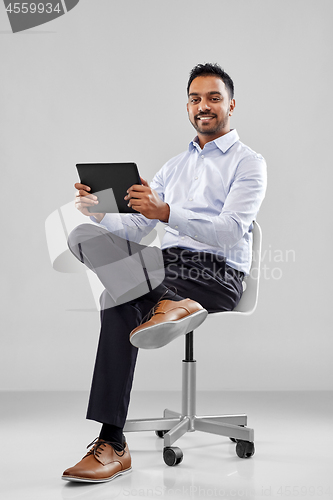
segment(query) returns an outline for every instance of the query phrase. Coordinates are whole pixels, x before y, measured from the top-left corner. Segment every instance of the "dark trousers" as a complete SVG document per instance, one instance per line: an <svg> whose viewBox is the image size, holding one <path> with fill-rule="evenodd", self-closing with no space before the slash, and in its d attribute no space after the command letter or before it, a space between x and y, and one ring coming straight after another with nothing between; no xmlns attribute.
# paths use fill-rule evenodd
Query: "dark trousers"
<svg viewBox="0 0 333 500"><path fill-rule="evenodd" d="M165 274L163 281L149 292L117 306L106 288L101 297L101 329L87 413L87 418L101 422L123 427L126 420L138 350L129 342L129 334L142 320L156 304L163 294L165 299L178 300L189 298L198 302L210 313L232 310L238 303L242 294L242 274L229 267L222 258L209 253L189 251L179 247L172 247L162 251ZM85 245L78 245L77 233L69 237L69 247L75 256L92 268L90 264L93 259ZM114 236L106 242L111 253L116 240ZM122 240L120 247L126 248L126 240ZM114 254L118 255L118 248L114 248Z"/></svg>

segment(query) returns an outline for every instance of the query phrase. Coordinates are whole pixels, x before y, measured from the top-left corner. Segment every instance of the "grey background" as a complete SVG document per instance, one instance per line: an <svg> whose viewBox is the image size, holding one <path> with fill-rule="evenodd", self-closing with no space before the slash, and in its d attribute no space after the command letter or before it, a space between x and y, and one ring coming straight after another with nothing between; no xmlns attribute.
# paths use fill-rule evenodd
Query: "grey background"
<svg viewBox="0 0 333 500"><path fill-rule="evenodd" d="M199 62L218 62L230 73L235 83L236 108L232 121L242 140L265 157L268 165L269 188L258 219L263 229L263 264L266 270L261 282L259 304L254 316L241 318L217 316L208 318L197 333L195 356L198 361L198 389L229 390L332 390L330 303L331 278L330 251L332 244L330 211L332 173L329 153L332 109L331 27L332 3L328 1L293 0L289 1L159 0L97 1L82 0L71 12L50 23L26 32L12 34L4 8L0 7L0 44L1 70L0 91L2 230L0 388L6 390L88 390L90 383L98 338L99 315L92 311L94 303L86 275L57 273L51 267L46 244L44 224L49 214L72 199L76 180L75 163L81 161L136 161L143 177L150 180L165 161L183 151L195 134L186 115L186 85L190 69ZM183 338L160 350L139 353L134 389L173 390L179 389L180 361L183 356Z"/></svg>

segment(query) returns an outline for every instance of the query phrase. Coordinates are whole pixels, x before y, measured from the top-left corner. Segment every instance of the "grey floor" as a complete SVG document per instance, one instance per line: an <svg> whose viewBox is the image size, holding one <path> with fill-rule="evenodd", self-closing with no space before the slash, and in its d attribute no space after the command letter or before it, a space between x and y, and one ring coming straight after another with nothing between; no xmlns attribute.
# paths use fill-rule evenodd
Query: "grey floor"
<svg viewBox="0 0 333 500"><path fill-rule="evenodd" d="M177 467L168 467L162 460L163 441L150 432L126 433L132 457L133 472L108 483L98 484L68 483L60 479L63 470L79 461L85 453L85 448L98 434L99 424L85 420L87 393L4 393L0 394L1 412L0 500L32 500L75 499L104 500L132 498L221 498L225 499L298 498L333 499L333 395L329 392L252 392L198 393L197 414L230 413L248 413L248 425L255 430L256 454L250 459L239 459L235 452L235 446L229 439L196 432L185 435L176 443L184 452L184 461ZM161 415L164 408L179 410L180 395L175 393L133 393L129 418L157 417Z"/></svg>

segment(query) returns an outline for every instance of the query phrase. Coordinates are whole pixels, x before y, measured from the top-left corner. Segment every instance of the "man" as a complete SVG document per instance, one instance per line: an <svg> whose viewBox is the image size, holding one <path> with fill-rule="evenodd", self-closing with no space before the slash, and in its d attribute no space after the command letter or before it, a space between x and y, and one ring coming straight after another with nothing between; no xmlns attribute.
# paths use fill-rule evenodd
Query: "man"
<svg viewBox="0 0 333 500"><path fill-rule="evenodd" d="M132 185L124 198L138 214L93 214L93 220L101 225L77 228L69 237L69 247L76 256L98 274L106 288L101 298L101 331L88 409L87 418L102 422L102 428L90 451L77 465L63 472L63 480L108 481L131 470L130 454L122 432L126 419L138 347L152 348L161 347L175 338L193 329L204 320L208 312L232 310L242 297L242 279L251 269L252 225L264 197L266 186L266 165L263 157L240 142L237 132L230 129L230 119L235 109L234 88L231 78L216 64L199 64L191 71L187 89L188 97L187 108L188 116L197 133L188 150L167 162L155 176L150 186L142 178L142 185ZM162 244L163 261L165 276L162 282L153 286L147 281L144 293L126 302L113 297L113 280L102 275L107 267L106 256L114 255L109 261L121 263L121 258L126 255L128 245L133 245L134 252L140 253L140 239L152 229L159 220L165 224L165 234ZM90 187L75 183L77 189L76 206L83 214L91 216L87 209L99 203L96 196L89 194Z"/></svg>

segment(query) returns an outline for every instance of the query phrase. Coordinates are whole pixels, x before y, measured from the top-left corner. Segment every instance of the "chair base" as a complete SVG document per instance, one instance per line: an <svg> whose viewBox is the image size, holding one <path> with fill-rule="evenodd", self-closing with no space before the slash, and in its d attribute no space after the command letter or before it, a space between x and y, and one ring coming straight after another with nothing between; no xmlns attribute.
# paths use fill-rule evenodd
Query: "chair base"
<svg viewBox="0 0 333 500"><path fill-rule="evenodd" d="M246 427L247 421L247 415L243 414L239 414L196 416L196 362L193 358L193 331L185 335L185 358L182 362L182 409L181 413L165 409L163 418L147 419L127 420L124 427L124 432L143 431L162 431L160 436L164 438L164 450L169 449L182 436L187 432L200 431L228 437L238 442L236 449L237 455L242 458L248 458L254 454L254 430ZM176 465L182 460L177 458L171 463L165 462L169 465ZM178 449L177 453L182 451Z"/></svg>
<svg viewBox="0 0 333 500"><path fill-rule="evenodd" d="M177 440L187 432L200 431L245 441L254 442L254 430L246 427L247 421L247 416L243 414L233 415L210 415L204 416L188 415L184 415L168 409L164 409L164 417L160 418L127 420L124 428L124 432L142 431L167 431L164 435L164 447L171 447Z"/></svg>

